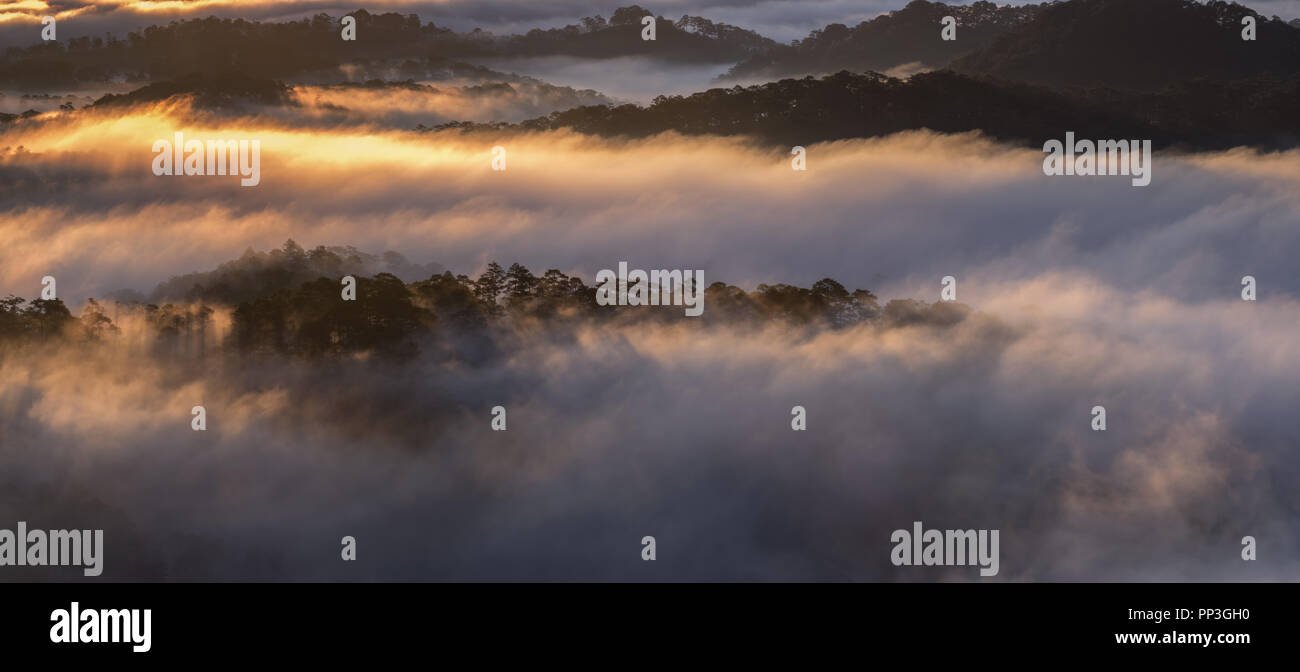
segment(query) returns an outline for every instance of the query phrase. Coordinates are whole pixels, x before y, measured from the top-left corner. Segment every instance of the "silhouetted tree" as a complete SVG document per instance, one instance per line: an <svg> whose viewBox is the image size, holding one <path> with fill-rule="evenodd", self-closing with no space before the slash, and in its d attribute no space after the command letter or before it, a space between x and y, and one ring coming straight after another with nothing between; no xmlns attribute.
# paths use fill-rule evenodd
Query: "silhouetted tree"
<svg viewBox="0 0 1300 672"><path fill-rule="evenodd" d="M509 299L525 299L535 296L537 292L539 281L527 268L518 263L513 263L506 274L506 292Z"/></svg>

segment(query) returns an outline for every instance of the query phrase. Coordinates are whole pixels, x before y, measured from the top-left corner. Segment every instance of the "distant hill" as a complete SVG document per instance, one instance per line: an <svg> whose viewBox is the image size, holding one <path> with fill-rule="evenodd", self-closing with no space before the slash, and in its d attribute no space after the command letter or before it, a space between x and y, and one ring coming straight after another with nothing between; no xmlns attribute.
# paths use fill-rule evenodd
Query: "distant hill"
<svg viewBox="0 0 1300 672"><path fill-rule="evenodd" d="M340 39L340 18L322 14L298 21L262 22L211 17L178 21L129 33L125 39L82 37L5 50L0 57L0 82L11 88L44 90L89 82L126 81L145 82L175 79L192 74L229 74L286 80L307 74L332 71L337 77L340 65L377 64L406 71L403 77L415 76L413 64L482 57L526 57L565 55L595 58L648 55L666 60L721 63L734 62L778 44L754 32L688 15L673 22L661 17L656 22L656 41L641 40L641 19L651 13L634 5L616 10L608 21L600 16L589 17L576 24L549 30L536 29L522 35L497 36L480 30L462 33L421 21L413 14L355 12L358 40L349 43Z"/></svg>
<svg viewBox="0 0 1300 672"><path fill-rule="evenodd" d="M1219 1L1202 3L1191 0L1073 0L1049 6L979 49L952 62L953 69L962 72L1055 86L1098 86L1153 90L1171 83L1198 78L1219 79L1245 79L1267 74L1285 78L1300 72L1300 30L1280 20L1270 20L1241 5ZM1257 17L1257 40L1243 41L1241 19L1246 16Z"/></svg>
<svg viewBox="0 0 1300 672"><path fill-rule="evenodd" d="M842 70L883 72L897 67L911 65L921 69L937 69L990 43L993 39L1027 23L1048 5L999 6L984 0L966 6L914 0L903 9L885 14L850 28L842 24L831 24L790 45L779 45L749 58L733 67L721 80L789 77L810 74L828 74ZM945 41L941 39L942 18L952 16L957 22L957 40Z"/></svg>
<svg viewBox="0 0 1300 672"><path fill-rule="evenodd" d="M567 56L598 59L637 55L681 62L736 63L722 80L773 79L844 71L901 73L948 68L964 73L1053 86L1078 86L1154 90L1171 83L1198 78L1225 80L1270 75L1285 78L1300 72L1300 22L1268 19L1241 5L1214 0L1072 0L1001 7L985 0L962 6L915 0L905 7L851 27L833 23L790 45L782 45L752 31L686 14L675 21L656 17L656 41L641 40L642 19L652 13L635 5L617 9L608 19L595 15L568 26L500 36L481 30L459 32L422 21L414 14L355 12L358 40L350 43L340 39L340 17L321 14L295 21L263 22L211 17L178 21L129 33L125 39L82 37L5 50L0 56L0 82L12 89L58 90L88 83L173 81L191 74L243 76L292 82L337 83L347 72L363 72L365 79L424 79L445 72L446 64L480 59ZM940 33L945 15L957 19L956 41L942 41ZM1243 16L1257 17L1257 40L1241 40Z"/></svg>
<svg viewBox="0 0 1300 672"><path fill-rule="evenodd" d="M291 105L288 87L281 82L235 74L206 75L192 74L173 81L155 82L125 94L107 94L96 100L91 106L97 108L127 106L161 101L177 95L192 94L199 107L234 107L246 103L266 105Z"/></svg>
<svg viewBox="0 0 1300 672"><path fill-rule="evenodd" d="M601 136L645 137L670 130L689 135L745 135L766 143L789 146L841 139L875 137L918 128L947 133L978 131L996 139L1036 147L1071 130L1081 137L1151 139L1156 147L1182 146L1191 149L1220 149L1244 145L1270 149L1300 147L1300 74L1284 78L1269 74L1230 80L1194 79L1150 91L1103 87L1049 87L939 70L900 79L873 73L841 72L820 78L787 79L746 87L718 88L685 96L658 96L649 106L587 104L516 123L457 121L415 125L416 131L541 131L565 129ZM248 114L259 106L294 107L298 102L279 81L223 76L190 76L179 80L153 83L126 95L106 95L93 108L152 102L178 95L192 96L196 103L224 114ZM337 86L359 89L428 89L411 81L374 81Z"/></svg>
<svg viewBox="0 0 1300 672"><path fill-rule="evenodd" d="M782 147L841 139L875 137L917 128L952 133L979 131L997 139L1038 147L1047 139L1060 139L1068 129L1082 138L1150 138L1156 147L1179 146L1217 150L1240 145L1274 148L1300 146L1300 75L1283 80L1270 76L1224 82L1198 79L1153 93L1107 89L1061 89L968 76L945 70L919 74L904 80L873 73L858 74L845 71L821 78L788 79L754 86L715 89L687 96L657 97L651 106L584 106L516 124L444 124L433 129L545 130L567 128L594 135L644 137L669 130L687 134L746 135Z"/></svg>

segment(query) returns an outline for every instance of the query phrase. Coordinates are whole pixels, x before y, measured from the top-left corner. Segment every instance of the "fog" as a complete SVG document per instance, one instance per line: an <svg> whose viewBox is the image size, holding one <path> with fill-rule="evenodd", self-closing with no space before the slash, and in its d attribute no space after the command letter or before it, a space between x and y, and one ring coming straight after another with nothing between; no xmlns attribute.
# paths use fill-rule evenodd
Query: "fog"
<svg viewBox="0 0 1300 672"><path fill-rule="evenodd" d="M495 328L501 355L470 363L426 347L414 361L244 356L216 346L229 329L229 307L219 307L213 346L202 358L160 354L136 316L112 310L124 333L101 344L55 341L0 348L0 521L105 530L104 580L218 579L979 580L977 568L899 568L889 564L889 532L922 520L927 527L1001 530L1000 580L1287 580L1297 576L1296 422L1300 301L1294 251L1300 248L1300 152L1156 153L1150 187L1134 188L1127 177L1045 177L1041 152L980 137L915 131L882 138L807 145L807 172L791 171L789 149L720 137L595 138L570 132L409 131L411 121L519 114L549 104L540 90L505 92L434 83L431 91L294 88L294 105L213 111L181 98L130 108L53 111L0 128L0 293L35 298L48 274L69 306L127 288L145 294L175 275L211 269L253 247L351 245L374 254L396 249L416 268L477 275L491 260L593 276L626 260L632 268L702 268L706 282L808 284L828 276L888 299L938 300L943 276L957 279L957 299L976 311L952 326L873 323L840 330L667 322L505 320ZM152 144L180 130L186 138L259 140L261 184L240 188L238 176L154 176ZM60 569L8 571L3 580L65 575ZM343 535L358 540L356 563L338 559ZM1242 276L1258 279L1258 302L1240 300ZM491 407L508 408L508 431L491 431ZM1259 560L1240 560L1244 535L1259 539ZM208 431L190 430L192 406L206 406ZM808 409L808 431L790 430L793 405ZM642 562L640 539L655 535L658 561ZM1092 406L1107 407L1107 431L1090 430ZM506 148L507 170L492 171L493 147Z"/></svg>
<svg viewBox="0 0 1300 672"><path fill-rule="evenodd" d="M810 283L827 275L885 296L935 300L942 276L959 278L961 299L979 305L986 287L1052 273L1094 275L1126 293L1152 292L1191 303L1236 297L1244 274L1258 277L1261 296L1292 297L1300 286L1291 268L1299 208L1300 153L1242 149L1220 154L1155 154L1152 185L1135 189L1127 178L1044 176L1041 151L998 144L973 134L942 136L924 131L809 146L807 172L791 171L787 153L738 138L658 136L643 140L605 140L571 133L409 132L359 125L307 126L285 114L313 114L299 109L235 118L197 111L177 101L121 114L81 111L18 122L0 134L7 210L0 212L0 234L8 241L0 268L0 292L31 296L43 275L56 275L64 294L74 301L127 287L145 291L169 276L215 266L247 249L276 247L289 237L305 246L350 244L365 250L398 250L416 263L437 262L458 272L477 273L490 259L592 275L623 260L642 268L700 268L711 278L751 287L761 282ZM152 143L177 131L192 139L258 139L261 144L261 184L245 188L232 176L153 176ZM493 171L491 149L507 149L507 171Z"/></svg>
<svg viewBox="0 0 1300 672"><path fill-rule="evenodd" d="M703 64L667 62L645 57L626 57L607 59L585 59L572 57L557 56L525 59L479 59L482 64L494 69L533 76L554 84L576 88L592 88L621 101L647 104L655 97L661 95L686 95L716 86L712 80L730 69L731 63Z"/></svg>
<svg viewBox="0 0 1300 672"><path fill-rule="evenodd" d="M889 565L889 533L920 519L930 526L1001 530L1001 580L1281 580L1295 576L1294 408L1297 349L1291 333L1300 310L1295 301L1222 301L1195 307L1115 292L1094 278L1045 277L997 290L988 308L951 327L864 327L811 334L775 326L761 330L697 327L691 322L654 326L514 325L503 339L515 345L505 357L469 368L427 356L416 362L247 360L231 354L182 361L149 354L126 318L126 335L106 345L36 349L0 360L0 426L5 434L0 515L42 526L101 527L106 535L105 579L977 580L977 568L900 568ZM1267 549L1254 564L1239 560L1240 538L1250 533ZM1099 403L1109 409L1108 431L1091 432L1089 409ZM189 408L199 403L207 409L208 431L191 431ZM357 563L338 560L342 536L358 539ZM790 431L790 407L808 409L808 431ZM490 431L491 407L508 408L508 431ZM658 562L640 560L640 539L656 536Z"/></svg>

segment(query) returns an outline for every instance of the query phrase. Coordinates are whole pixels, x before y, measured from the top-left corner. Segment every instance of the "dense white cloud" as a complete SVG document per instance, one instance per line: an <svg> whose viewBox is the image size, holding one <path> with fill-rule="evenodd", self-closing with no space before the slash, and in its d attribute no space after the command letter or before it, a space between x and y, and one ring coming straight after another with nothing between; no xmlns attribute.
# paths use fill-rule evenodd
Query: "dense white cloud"
<svg viewBox="0 0 1300 672"><path fill-rule="evenodd" d="M607 140L570 134L414 133L344 117L324 123L310 105L236 119L174 103L122 113L54 113L0 132L5 208L0 214L0 292L34 296L48 273L71 303L123 287L147 290L161 281L294 238L304 246L349 244L474 273L490 259L592 275L625 259L635 268L704 268L706 281L810 283L827 275L888 297L937 298L941 276L958 277L958 298L981 311L952 328L866 326L822 333L676 325L512 325L504 355L469 366L433 356L402 366L358 360L325 365L212 357L200 365L150 355L132 322L119 345L0 356L0 515L44 525L106 528L106 576L120 578L343 578L337 540L356 535L364 559L348 578L819 579L974 580L975 569L898 569L888 563L889 532L922 519L928 526L1002 529L1001 579L1281 579L1298 570L1293 413L1300 360L1296 339L1300 153L1157 154L1151 187L1133 189L1127 179L1045 177L1038 150L925 132L809 146L808 172L791 172L786 152L732 139L664 135L642 140ZM155 177L149 170L152 143L178 129L191 138L261 139L262 183L249 189L226 177ZM1239 538L1250 533L1270 549L1254 564L1239 560ZM1260 281L1260 302L1239 301L1239 279L1249 273ZM809 410L809 432L790 432L789 408L799 403ZM638 540L649 533L659 540L659 562L642 563ZM189 431L189 407L207 406L209 432ZM490 432L488 408L508 407L510 430ZM1094 404L1108 407L1108 432L1088 429ZM490 170L491 147L508 148L508 171ZM466 101L418 99L432 115ZM372 111L390 103L359 95L351 104Z"/></svg>
<svg viewBox="0 0 1300 672"><path fill-rule="evenodd" d="M14 125L0 135L10 208L0 214L0 232L8 242L0 270L0 292L28 294L41 276L56 274L69 297L82 298L125 287L145 290L169 276L215 265L251 247L276 247L290 236L305 246L347 244L370 250L397 249L417 263L438 262L459 272L475 272L492 259L593 274L623 259L641 267L704 268L710 277L751 286L760 282L812 282L827 275L887 295L933 299L943 275L959 277L961 299L979 304L985 287L1055 272L1097 275L1124 292L1154 292L1192 303L1236 296L1242 275L1255 275L1262 296L1293 296L1299 288L1290 254L1298 245L1300 152L1261 154L1252 150L1196 155L1156 153L1152 186L1134 189L1124 177L1071 178L1043 176L1040 151L992 143L976 135L944 136L919 132L810 146L807 172L792 172L784 152L732 139L664 135L642 140L604 140L572 134L418 133L364 125L322 126L282 115L229 119L173 105L121 115L80 113ZM196 139L245 138L261 140L261 185L247 189L230 177L155 177L150 171L152 143L179 130ZM508 171L491 171L491 148L506 147Z"/></svg>
<svg viewBox="0 0 1300 672"><path fill-rule="evenodd" d="M895 568L889 564L889 531L922 519L928 526L1001 529L1001 579L1282 579L1297 571L1292 409L1297 401L1296 302L1184 304L1116 292L1099 279L1046 277L996 290L992 308L953 327L864 327L810 335L774 326L759 331L679 325L515 327L507 354L470 368L429 357L403 365L356 361L317 364L210 357L202 364L150 356L136 346L37 351L0 360L0 427L5 433L0 511L24 520L106 528L108 577L177 578L780 579L973 580L975 569ZM357 536L365 563L345 569L336 557L341 536ZM1248 533L1266 541L1270 552L1249 565L1239 559L1239 539ZM639 539L648 533L659 539L659 562L651 567L639 560ZM1099 402L1109 409L1109 431L1091 432L1088 410ZM809 409L808 432L789 431L789 408L797 403ZM189 430L189 407L199 402L208 408L208 432ZM508 407L509 431L488 430L491 406ZM1015 308L1026 302L1051 307L1031 314Z"/></svg>

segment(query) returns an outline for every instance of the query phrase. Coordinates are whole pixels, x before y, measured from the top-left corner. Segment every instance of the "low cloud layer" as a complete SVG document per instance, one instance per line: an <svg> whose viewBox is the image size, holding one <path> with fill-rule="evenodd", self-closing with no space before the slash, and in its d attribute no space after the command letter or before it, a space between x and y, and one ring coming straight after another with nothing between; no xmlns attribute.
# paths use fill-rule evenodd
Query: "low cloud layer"
<svg viewBox="0 0 1300 672"><path fill-rule="evenodd" d="M289 110L287 118L295 122L309 121L332 126L343 124L371 124L403 130L460 121L489 122L493 121L516 122L544 116L554 111L586 105L611 104L613 100L591 89L581 90L526 80L509 82L445 81L407 84L397 83L375 86L357 86L341 85L293 87L293 100L302 107Z"/></svg>
<svg viewBox="0 0 1300 672"><path fill-rule="evenodd" d="M1261 296L1292 296L1299 289L1289 253L1298 247L1300 153L1243 150L1213 154L1156 153L1151 186L1134 189L1127 178L1044 176L1041 152L1000 145L974 135L942 136L921 131L884 138L812 145L806 173L791 171L787 154L743 140L663 135L640 141L603 140L574 134L415 133L362 126L311 128L276 116L230 119L171 103L122 115L79 113L14 124L0 135L7 210L0 214L0 232L8 242L0 270L0 293L33 295L41 277L55 274L65 295L78 300L127 287L146 291L167 277L213 266L247 249L276 247L289 237L305 246L351 244L366 250L396 249L417 263L437 262L458 272L475 273L491 259L575 272L589 277L623 259L640 268L703 268L709 278L751 286L761 282L810 283L827 275L890 297L936 298L940 277L960 277L962 300L980 304L985 286L1053 273L1095 275L1127 293L1153 292L1191 303L1235 297L1244 274L1258 278ZM191 139L260 139L262 183L249 189L230 176L153 176L152 143L178 132ZM491 170L493 146L507 150L507 171Z"/></svg>
<svg viewBox="0 0 1300 672"><path fill-rule="evenodd" d="M56 112L3 127L0 160L0 293L35 297L48 274L71 305L125 287L145 292L174 275L212 268L252 247L350 245L476 275L491 259L583 275L627 261L634 268L703 268L706 282L808 284L825 276L890 297L937 301L942 276L958 278L958 299L979 311L952 327L874 325L818 332L691 325L508 324L504 356L470 366L427 351L417 362L254 360L214 353L199 362L150 355L146 336L124 319L124 338L107 345L7 351L0 359L0 519L48 527L104 527L106 579L552 579L977 580L976 569L893 568L888 533L920 519L929 527L1001 529L1001 580L1284 579L1296 577L1296 340L1300 153L1156 154L1151 187L1133 188L1127 178L1044 177L1040 151L926 132L808 146L808 171L792 172L787 151L736 139L663 135L631 142L570 134L418 133L343 118L324 125L270 110L236 118L173 101L123 112ZM191 139L260 139L261 184L245 189L232 177L157 177L150 172L152 142L181 130ZM358 538L358 563L339 561L340 537ZM491 432L489 408L508 407L509 431ZM209 431L190 431L190 407L207 406ZM1240 301L1240 278L1256 276L1260 301ZM808 408L808 432L790 431L791 406ZM1260 540L1259 561L1240 560L1242 536ZM1108 431L1089 430L1092 406L1107 406ZM658 561L640 561L640 538L657 537ZM507 171L491 170L493 146L507 148Z"/></svg>
<svg viewBox="0 0 1300 672"><path fill-rule="evenodd" d="M623 102L633 102L644 105L660 95L686 95L715 86L714 80L729 69L730 64L709 64L675 63L643 57L624 57L599 60L557 56L551 57L520 59L482 59L482 63L492 68L536 77L557 85L576 88L591 88Z"/></svg>
<svg viewBox="0 0 1300 672"><path fill-rule="evenodd" d="M699 329L692 323L619 327L514 325L509 356L474 368L442 362L432 355L409 363L252 361L210 354L205 360L172 361L144 355L131 330L114 345L4 357L0 389L4 469L0 514L46 526L104 527L107 579L517 579L976 580L976 568L898 568L889 564L889 533L919 520L932 527L1001 529L1001 580L1206 580L1287 579L1296 573L1294 425L1286 420L1296 402L1297 350L1290 332L1300 312L1293 300L1256 305L1224 301L1193 308L1146 296L1135 299L1096 280L1047 277L998 290L992 309L950 327L864 327L808 335L775 326L762 330ZM1240 560L1240 537L1250 534L1266 549L1253 564ZM208 432L191 432L189 408L201 402L208 410ZM339 561L339 538L358 539L358 563ZM808 432L790 431L790 406L808 408ZM1106 433L1088 429L1094 403L1110 411ZM508 408L508 431L489 430L491 406ZM657 537L658 561L639 559L643 535Z"/></svg>

